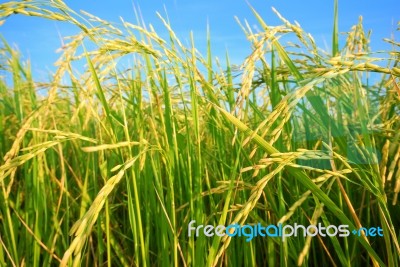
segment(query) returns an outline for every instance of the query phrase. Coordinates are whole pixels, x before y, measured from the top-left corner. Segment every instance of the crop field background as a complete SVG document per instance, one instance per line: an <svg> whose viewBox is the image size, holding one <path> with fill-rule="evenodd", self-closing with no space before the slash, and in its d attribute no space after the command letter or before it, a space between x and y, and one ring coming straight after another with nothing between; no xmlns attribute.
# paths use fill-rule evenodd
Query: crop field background
<svg viewBox="0 0 400 267"><path fill-rule="evenodd" d="M285 19L275 11L282 24L271 26L256 10L249 7L258 23L258 32L242 20L238 24L253 49L241 65L230 64L229 50L225 58L216 60L209 37L205 54L198 52L192 35L189 44L180 40L165 17L158 18L164 25L164 37L139 19L136 25L123 20L116 24L87 13L71 10L62 0L48 1L13 1L0 3L0 24L17 14L74 24L80 33L65 39L55 73L49 74L47 81L35 81L29 61L23 61L20 52L2 38L0 51L0 266L400 266L400 248L400 56L398 40L386 39L393 49L389 51L370 51L369 37L360 19L346 34L346 43L339 45L337 2L333 11L332 48L329 52L317 46L312 36L296 23ZM188 224L193 220L203 225L256 224L348 225L350 230L366 227L381 227L384 236L301 236L285 238L255 237L248 243L244 237L188 235ZM284 36L290 36L294 42L285 42Z"/></svg>

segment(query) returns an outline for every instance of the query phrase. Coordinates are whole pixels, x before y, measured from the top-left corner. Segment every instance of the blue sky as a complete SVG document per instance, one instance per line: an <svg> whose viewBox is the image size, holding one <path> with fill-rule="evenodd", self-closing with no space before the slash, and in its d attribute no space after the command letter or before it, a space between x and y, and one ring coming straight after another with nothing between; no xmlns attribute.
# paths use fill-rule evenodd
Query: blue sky
<svg viewBox="0 0 400 267"><path fill-rule="evenodd" d="M236 15L242 22L245 18L251 26L258 25L245 0L228 0L213 1L209 0L195 1L171 0L119 0L115 1L95 0L86 1L70 0L64 2L75 10L84 10L97 16L118 23L120 17L129 22L135 22L134 6L139 7L146 24L152 24L161 36L164 29L156 14L158 10L164 17L166 8L172 27L184 43L189 39L190 30L194 33L197 48L201 51L205 48L207 23L210 24L213 55L223 58L227 49L233 63L240 63L250 52L249 45L244 34L234 18ZM16 15L8 18L6 22L0 28L0 34L12 45L20 50L25 59L30 58L34 71L34 75L44 78L51 71L55 70L53 64L58 57L55 51L61 46L60 36L66 36L77 33L78 29L64 22L55 22L38 18ZM277 25L282 24L270 8L275 7L284 17L292 22L296 19L306 31L311 33L316 41L322 47L330 50L333 14L333 1L321 1L311 0L307 1L283 0L247 0L257 10L268 24ZM387 49L390 47L381 40L385 38L389 38L393 35L398 42L400 33L396 32L397 24L400 19L400 1L389 0L373 1L343 1L339 2L339 28L341 32L347 31L358 21L358 17L362 14L365 30L372 30L372 38L371 45L373 50Z"/></svg>

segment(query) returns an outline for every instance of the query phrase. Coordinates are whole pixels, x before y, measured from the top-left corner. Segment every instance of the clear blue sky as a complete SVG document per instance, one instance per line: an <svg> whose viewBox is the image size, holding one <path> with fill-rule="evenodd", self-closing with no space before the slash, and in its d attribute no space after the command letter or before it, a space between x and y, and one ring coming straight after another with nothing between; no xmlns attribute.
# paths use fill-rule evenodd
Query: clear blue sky
<svg viewBox="0 0 400 267"><path fill-rule="evenodd" d="M158 32L162 33L164 29L156 15L157 10L165 16L164 5L166 9L173 28L182 41L188 40L190 31L193 31L199 51L205 48L207 21L210 25L212 45L214 56L224 57L225 49L229 51L232 61L239 64L249 53L249 45L244 34L234 19L235 15L242 21L246 18L252 26L258 25L245 0L221 0L217 1L205 0L200 1L166 0L120 0L114 1L96 0L86 1L70 0L65 2L76 11L84 10L97 16L118 23L119 17L123 17L125 21L135 22L134 6L139 6L146 24L152 23ZM49 70L54 70L53 64L58 57L55 51L61 44L59 35L66 36L77 32L76 28L64 22L55 22L37 18L16 15L8 18L5 24L0 27L0 34L12 45L17 47L26 58L30 58L34 69L35 76L46 77ZM295 19L304 29L312 34L319 45L330 50L333 14L333 1L301 0L247 0L258 11L269 25L276 25L281 24L270 8L275 7L284 17L293 22ZM397 24L400 19L400 0L382 0L348 1L340 0L339 5L339 28L341 32L348 31L352 25L356 24L359 16L363 16L365 30L372 29L372 40L371 45L373 50L387 49L389 46L382 41L383 38L390 38L392 34L398 42L400 34L396 32Z"/></svg>

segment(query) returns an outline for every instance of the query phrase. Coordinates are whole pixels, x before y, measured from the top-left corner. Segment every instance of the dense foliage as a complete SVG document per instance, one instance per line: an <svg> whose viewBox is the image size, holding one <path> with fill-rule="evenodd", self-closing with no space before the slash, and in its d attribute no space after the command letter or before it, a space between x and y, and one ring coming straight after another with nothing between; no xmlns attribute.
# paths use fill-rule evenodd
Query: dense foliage
<svg viewBox="0 0 400 267"><path fill-rule="evenodd" d="M19 54L4 41L0 48L1 79L0 84L0 266L45 266L62 264L80 266L291 266L367 266L399 266L399 233L400 227L398 196L400 189L400 73L398 43L391 39L393 50L379 55L371 51L361 21L348 31L346 44L340 48L338 41L337 13L335 8L332 51L326 52L317 47L311 35L280 16L283 25L271 27L253 10L263 32L253 32L246 24L240 25L254 50L240 67L231 66L227 55L225 64L213 59L210 39L206 56L201 56L194 45L187 47L180 42L167 22L161 18L170 37L164 40L149 26L121 21L121 27L86 13L79 15L59 0L7 2L0 5L0 20L18 14L68 22L82 30L64 45L56 71L47 82L33 80L29 64L21 62ZM384 236L314 237L268 238L256 237L249 243L242 237L188 237L188 223L194 219L199 224L298 224L349 225L351 230L363 227L382 227ZM280 36L292 35L297 41L292 44L280 43Z"/></svg>

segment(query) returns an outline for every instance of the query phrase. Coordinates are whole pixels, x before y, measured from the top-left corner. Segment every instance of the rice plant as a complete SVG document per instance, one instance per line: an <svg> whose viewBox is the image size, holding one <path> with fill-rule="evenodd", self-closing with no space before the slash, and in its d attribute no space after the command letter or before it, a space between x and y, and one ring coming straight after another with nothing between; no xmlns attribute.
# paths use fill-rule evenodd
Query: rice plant
<svg viewBox="0 0 400 267"><path fill-rule="evenodd" d="M261 30L255 33L244 21L237 21L253 49L240 67L232 66L228 53L223 63L214 58L210 37L205 55L199 54L192 35L190 45L183 45L168 22L160 16L169 38L162 38L149 24L125 22L112 23L85 12L77 13L60 0L48 1L11 1L0 4L0 22L16 14L66 22L75 25L81 32L68 38L62 48L56 71L47 81L34 81L29 63L21 61L20 53L3 40L1 45L0 116L0 266L400 266L399 232L400 152L400 89L399 42L388 40L394 50L377 54L369 48L369 35L364 31L361 19L348 31L346 44L339 45L337 2L333 14L332 51L325 51L317 46L311 34L274 11L283 24L271 26L252 8ZM192 220L204 225L276 225L281 224L322 225L348 225L350 230L379 226L382 236L363 231L347 236L300 236L284 238L255 237L248 243L246 237L187 235ZM283 43L280 39L288 34L297 40L292 43Z"/></svg>

